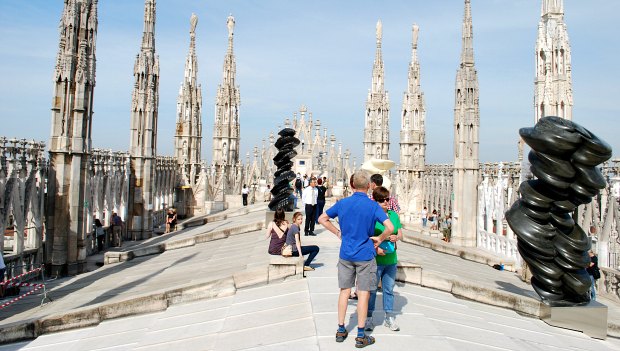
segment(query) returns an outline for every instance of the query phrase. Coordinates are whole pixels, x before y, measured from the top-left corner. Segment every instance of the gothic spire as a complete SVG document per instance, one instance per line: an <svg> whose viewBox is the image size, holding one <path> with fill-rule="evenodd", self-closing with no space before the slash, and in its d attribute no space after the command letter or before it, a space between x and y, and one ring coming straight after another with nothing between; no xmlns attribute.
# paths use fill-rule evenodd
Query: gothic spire
<svg viewBox="0 0 620 351"><path fill-rule="evenodd" d="M384 68L381 51L382 29L382 23L380 19L376 25L376 53L373 65L372 76L372 83L368 93L366 104L364 136L364 161L374 158L387 160L389 157L389 102L388 95L384 87Z"/></svg>
<svg viewBox="0 0 620 351"><path fill-rule="evenodd" d="M384 93L384 67L382 57L382 52L381 48L382 40L382 23L379 19L376 25L376 53L373 67L372 84L372 93Z"/></svg>
<svg viewBox="0 0 620 351"><path fill-rule="evenodd" d="M185 80L186 81L193 85L196 84L197 74L197 59L195 49L195 30L198 22L198 18L193 12L190 21L190 37L189 52L186 60L184 76Z"/></svg>
<svg viewBox="0 0 620 351"><path fill-rule="evenodd" d="M190 39L189 50L186 61L184 75L184 81L182 82L177 100L177 107L176 128L174 141L175 147L175 157L183 169L186 178L182 180L183 184L195 185L200 175L201 163L201 154L202 126L201 117L202 103L201 86L198 82L197 78L198 70L198 62L195 47L195 32L198 21L198 17L193 13L190 19Z"/></svg>
<svg viewBox="0 0 620 351"><path fill-rule="evenodd" d="M536 55L535 59L536 65L535 92L534 100L535 108L535 123L543 116L557 116L571 120L573 103L572 86L571 50L566 25L563 20L564 14L563 0L542 0L541 17L538 27L538 35L536 43Z"/></svg>
<svg viewBox="0 0 620 351"><path fill-rule="evenodd" d="M473 45L473 29L470 0L465 0L465 11L463 25L463 50L461 56L461 61L456 77L454 119L454 159L452 212L455 213L452 230L452 240L459 245L470 247L476 245L477 221L477 199L474 195L477 191L479 168L479 128L480 124L479 107L479 89L476 69L474 64Z"/></svg>
<svg viewBox="0 0 620 351"><path fill-rule="evenodd" d="M473 66L474 62L473 45L473 27L471 11L471 0L465 0L465 7L462 31L462 44L461 65L468 65Z"/></svg>
<svg viewBox="0 0 620 351"><path fill-rule="evenodd" d="M562 18L564 13L563 0L543 0L541 6L541 17L547 17L551 15L559 15L560 18Z"/></svg>
<svg viewBox="0 0 620 351"><path fill-rule="evenodd" d="M236 165L239 161L239 144L240 136L239 115L240 99L239 88L236 84L236 60L233 51L233 43L235 20L233 16L229 15L227 19L228 37L228 48L225 57L223 67L223 77L222 82L218 87L216 97L216 108L213 141L213 162L219 165Z"/></svg>
<svg viewBox="0 0 620 351"><path fill-rule="evenodd" d="M145 50L154 51L155 47L155 30L156 0L145 0L145 9L143 34L142 45L142 50L145 51Z"/></svg>

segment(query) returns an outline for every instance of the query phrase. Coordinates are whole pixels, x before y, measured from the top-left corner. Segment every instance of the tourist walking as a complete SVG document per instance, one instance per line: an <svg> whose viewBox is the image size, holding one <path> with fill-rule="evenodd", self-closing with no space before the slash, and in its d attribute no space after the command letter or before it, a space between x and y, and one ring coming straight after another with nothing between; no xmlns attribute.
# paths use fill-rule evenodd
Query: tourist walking
<svg viewBox="0 0 620 351"><path fill-rule="evenodd" d="M95 218L93 222L93 226L96 239L97 246L98 252L100 252L104 250L105 244L105 231L101 222L98 218Z"/></svg>
<svg viewBox="0 0 620 351"><path fill-rule="evenodd" d="M316 185L317 193L317 204L314 219L315 219L315 223L318 224L318 219L319 217L323 212L326 201L326 195L327 189L323 183L323 179L319 178L317 180L317 187Z"/></svg>
<svg viewBox="0 0 620 351"><path fill-rule="evenodd" d="M336 334L336 342L343 342L348 335L345 325L346 312L351 289L355 284L357 278L357 289L358 301L357 305L358 325L355 341L358 348L365 347L375 342L374 337L365 335L365 327L370 291L376 290L376 273L375 246L387 238L389 234L393 233L394 228L387 215L376 202L370 200L367 194L370 181L368 174L362 170L354 172L353 179L354 194L337 202L323 214L319 217L319 223L342 240L340 248L338 267L338 282L340 290L338 301L338 328ZM385 230L380 236L374 236L375 225L377 221L384 224ZM331 223L330 219L338 217L340 230Z"/></svg>
<svg viewBox="0 0 620 351"><path fill-rule="evenodd" d="M289 228L287 232L286 239L286 244L292 246L292 256L296 257L303 256L308 255L308 257L304 263L304 271L314 271L314 268L310 266L311 262L312 262L319 252L319 247L315 245L310 245L302 246L300 236L300 228L303 220L303 216L301 212L294 212L292 219L292 223Z"/></svg>
<svg viewBox="0 0 620 351"><path fill-rule="evenodd" d="M589 265L586 269L590 277L591 281L591 287L590 291L591 301L596 301L596 282L600 277L600 270L598 266L598 258L596 254L591 250L589 250L588 253L590 257L590 261L591 261Z"/></svg>
<svg viewBox="0 0 620 351"><path fill-rule="evenodd" d="M122 243L122 224L123 222L121 218L114 212L113 211L111 219L111 223L113 235L114 246L121 247Z"/></svg>
<svg viewBox="0 0 620 351"><path fill-rule="evenodd" d="M308 187L304 188L302 194L302 202L305 208L305 214L306 218L305 221L304 232L305 236L315 236L314 230L315 224L315 213L317 206L318 191L316 188L316 179L312 178L309 183Z"/></svg>
<svg viewBox="0 0 620 351"><path fill-rule="evenodd" d="M394 227L394 231L389 236L387 240L382 242L377 249L376 264L377 262L377 282L381 283L383 307L385 314L383 325L394 331L401 330L395 321L395 316L393 312L394 302L394 289L397 270L397 265L396 242L402 239L402 229L398 213L388 209L389 196L389 192L385 187L379 186L373 192L373 198L387 214ZM374 325L372 316L375 309L375 304L377 293L377 289L371 291L368 306L368 312L365 329L367 331L373 331ZM382 223L376 221L375 228L375 236L381 235L385 229Z"/></svg>
<svg viewBox="0 0 620 351"><path fill-rule="evenodd" d="M247 206L248 204L248 198L249 190L246 184L244 184L242 188L242 194L243 206Z"/></svg>
<svg viewBox="0 0 620 351"><path fill-rule="evenodd" d="M421 212L422 222L423 227L426 227L427 225L428 217L428 213L426 205Z"/></svg>
<svg viewBox="0 0 620 351"><path fill-rule="evenodd" d="M280 208L275 211L273 221L269 222L266 231L266 238L270 238L270 241L268 249L268 253L272 255L281 255L282 247L285 243L287 238L286 233L288 229L289 223L285 219L285 213L283 209Z"/></svg>

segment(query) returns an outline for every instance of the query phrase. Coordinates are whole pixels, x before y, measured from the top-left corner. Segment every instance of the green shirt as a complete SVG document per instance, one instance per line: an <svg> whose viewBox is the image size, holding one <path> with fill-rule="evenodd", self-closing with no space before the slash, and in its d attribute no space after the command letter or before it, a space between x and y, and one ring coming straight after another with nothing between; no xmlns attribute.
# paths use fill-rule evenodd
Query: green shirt
<svg viewBox="0 0 620 351"><path fill-rule="evenodd" d="M376 258L377 265L391 265L397 263L397 255L395 250L394 252L389 254L383 255L377 255ZM391 210L388 210L387 214L394 227L394 231L393 234L397 234L399 230L402 226L400 222L398 213ZM375 236L379 236L385 229L384 225L377 221L375 225Z"/></svg>

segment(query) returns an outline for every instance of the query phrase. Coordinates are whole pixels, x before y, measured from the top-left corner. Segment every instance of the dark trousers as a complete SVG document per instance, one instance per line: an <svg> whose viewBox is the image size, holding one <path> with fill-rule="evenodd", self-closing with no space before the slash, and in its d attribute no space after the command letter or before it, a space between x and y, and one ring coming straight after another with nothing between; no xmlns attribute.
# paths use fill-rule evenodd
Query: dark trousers
<svg viewBox="0 0 620 351"><path fill-rule="evenodd" d="M248 202L247 204L248 194L242 194L243 204L243 206L247 206Z"/></svg>
<svg viewBox="0 0 620 351"><path fill-rule="evenodd" d="M314 231L315 221L315 215L316 207L318 206L314 205L306 204L305 207L305 217L306 215L305 223L304 234L308 234L313 232Z"/></svg>
<svg viewBox="0 0 620 351"><path fill-rule="evenodd" d="M98 252L100 252L104 250L105 244L106 234L98 236L97 237Z"/></svg>
<svg viewBox="0 0 620 351"><path fill-rule="evenodd" d="M320 250L318 246L314 245L309 245L307 246L301 246L302 254L302 256L308 255L308 257L305 261L304 264L305 266L309 266L315 257L316 257ZM297 257L299 257L299 252L294 251L292 256Z"/></svg>
<svg viewBox="0 0 620 351"><path fill-rule="evenodd" d="M318 220L319 216L323 213L323 210L325 205L325 201L318 200L317 203L315 217L314 215L316 224L318 224Z"/></svg>

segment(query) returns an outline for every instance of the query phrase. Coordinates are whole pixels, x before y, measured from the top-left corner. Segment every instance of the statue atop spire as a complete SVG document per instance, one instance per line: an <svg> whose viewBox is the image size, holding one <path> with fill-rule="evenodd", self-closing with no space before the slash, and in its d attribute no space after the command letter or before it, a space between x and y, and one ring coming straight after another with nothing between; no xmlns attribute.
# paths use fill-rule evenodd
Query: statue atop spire
<svg viewBox="0 0 620 351"><path fill-rule="evenodd" d="M196 14L194 13L193 12L190 18L190 35L195 35L195 30L198 22L198 18Z"/></svg>
<svg viewBox="0 0 620 351"><path fill-rule="evenodd" d="M382 35L382 23L379 19L376 25L376 36L377 44L380 48L381 45Z"/></svg>
<svg viewBox="0 0 620 351"><path fill-rule="evenodd" d="M235 20L231 13L227 18L227 22L228 34L229 38L233 36L234 35L233 31L234 33Z"/></svg>
<svg viewBox="0 0 620 351"><path fill-rule="evenodd" d="M472 65L472 67L474 63L473 44L473 27L471 11L471 0L465 0L465 10L462 31L462 44L461 65Z"/></svg>

